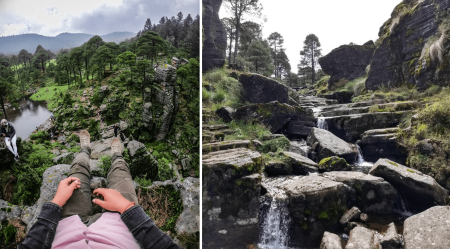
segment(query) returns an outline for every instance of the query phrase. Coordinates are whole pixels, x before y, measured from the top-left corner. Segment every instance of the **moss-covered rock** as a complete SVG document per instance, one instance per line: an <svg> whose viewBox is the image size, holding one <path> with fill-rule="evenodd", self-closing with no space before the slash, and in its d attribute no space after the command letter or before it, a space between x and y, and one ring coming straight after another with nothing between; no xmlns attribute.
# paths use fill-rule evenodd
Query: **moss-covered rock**
<svg viewBox="0 0 450 249"><path fill-rule="evenodd" d="M349 164L347 163L345 159L338 157L335 156L331 157L325 158L320 161L318 165L319 170L324 171L345 171L350 169L351 168Z"/></svg>

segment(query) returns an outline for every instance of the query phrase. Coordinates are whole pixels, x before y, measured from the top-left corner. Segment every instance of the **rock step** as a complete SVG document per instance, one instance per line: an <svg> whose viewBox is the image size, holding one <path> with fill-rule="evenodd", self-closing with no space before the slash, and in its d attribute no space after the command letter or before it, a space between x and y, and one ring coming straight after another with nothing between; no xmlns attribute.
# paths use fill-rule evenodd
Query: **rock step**
<svg viewBox="0 0 450 249"><path fill-rule="evenodd" d="M392 103L380 103L372 102L372 105L366 105L362 106L350 104L348 105L336 105L329 108L325 107L320 109L322 110L318 112L318 116L328 117L349 115L356 114L369 113L371 108L375 107L376 105L378 110L387 112L398 111L404 111L418 109L421 105L421 103L413 101L408 102ZM371 102L366 102L368 104Z"/></svg>
<svg viewBox="0 0 450 249"><path fill-rule="evenodd" d="M216 151L226 150L230 149L241 148L248 148L251 146L251 142L248 140L233 140L231 141L226 141L211 143L203 144L202 147L202 152L205 153Z"/></svg>
<svg viewBox="0 0 450 249"><path fill-rule="evenodd" d="M203 143L211 143L220 141L224 141L226 135L230 135L235 133L235 131L233 130L222 130L224 131L213 132L207 131L203 131L202 134L202 139Z"/></svg>
<svg viewBox="0 0 450 249"><path fill-rule="evenodd" d="M229 129L229 126L228 125L224 125L221 124L217 125L208 125L202 126L202 130L213 131L224 130Z"/></svg>

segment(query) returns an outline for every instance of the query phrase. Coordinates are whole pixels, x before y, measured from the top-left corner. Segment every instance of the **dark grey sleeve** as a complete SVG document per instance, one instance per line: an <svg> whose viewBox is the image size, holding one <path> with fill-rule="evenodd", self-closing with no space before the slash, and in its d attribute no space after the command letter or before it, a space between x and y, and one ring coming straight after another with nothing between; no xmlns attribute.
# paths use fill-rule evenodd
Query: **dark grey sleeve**
<svg viewBox="0 0 450 249"><path fill-rule="evenodd" d="M143 249L179 249L179 246L173 242L173 240L166 234L159 229L151 218L147 216L147 215L141 206L135 205L124 212L121 216L122 221L123 221L135 238L140 244Z"/></svg>

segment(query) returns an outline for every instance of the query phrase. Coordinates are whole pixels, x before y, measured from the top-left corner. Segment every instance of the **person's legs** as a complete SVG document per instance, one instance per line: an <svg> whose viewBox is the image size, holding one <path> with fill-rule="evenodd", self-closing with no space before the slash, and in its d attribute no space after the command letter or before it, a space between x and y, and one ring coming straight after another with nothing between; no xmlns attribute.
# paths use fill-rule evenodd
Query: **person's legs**
<svg viewBox="0 0 450 249"><path fill-rule="evenodd" d="M5 137L5 143L7 147L12 153L16 158L16 154L14 150L11 145L11 141L7 141L11 138L8 137Z"/></svg>
<svg viewBox="0 0 450 249"><path fill-rule="evenodd" d="M17 146L16 143L17 137L15 134L14 136L11 140L12 148L16 156L18 156Z"/></svg>
<svg viewBox="0 0 450 249"><path fill-rule="evenodd" d="M107 179L107 188L116 190L122 194L126 199L137 204L138 204L138 200L136 194L135 189L131 175L129 165L125 161L122 156L122 144L118 138L114 138L112 142L111 148L112 154L112 165L108 172Z"/></svg>
<svg viewBox="0 0 450 249"><path fill-rule="evenodd" d="M90 180L91 176L90 165L90 155L91 151L90 144L90 138L89 134L86 130L82 130L80 134L81 150L73 161L68 175L79 178L81 182L81 188L74 190L72 195L64 206L63 211L61 218L62 219L66 218L73 215L79 215L83 223L88 223L90 219L93 212L92 204L91 199Z"/></svg>

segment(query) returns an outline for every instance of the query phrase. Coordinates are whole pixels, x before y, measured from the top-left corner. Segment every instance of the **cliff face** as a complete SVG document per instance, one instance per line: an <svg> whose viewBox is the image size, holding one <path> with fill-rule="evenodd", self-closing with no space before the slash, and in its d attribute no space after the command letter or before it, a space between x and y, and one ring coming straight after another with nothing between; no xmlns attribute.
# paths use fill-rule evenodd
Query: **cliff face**
<svg viewBox="0 0 450 249"><path fill-rule="evenodd" d="M203 62L202 71L205 72L215 68L222 67L225 62L225 53L227 45L226 38L226 32L221 22L218 14L223 0L202 0L203 13L202 16L203 33L204 37L202 54L202 58Z"/></svg>
<svg viewBox="0 0 450 249"><path fill-rule="evenodd" d="M426 89L430 84L448 85L450 81L450 70L449 66L450 62L450 44L448 40L450 33L450 21L449 14L450 0L405 0L395 8L389 20L380 28L379 37L372 61L366 85L367 90L376 90L379 86L392 87L396 87L406 83L417 86L419 90Z"/></svg>
<svg viewBox="0 0 450 249"><path fill-rule="evenodd" d="M361 46L357 45L343 45L335 49L327 55L319 59L319 63L321 67L325 73L331 76L328 82L329 84L329 88L332 88L334 84L338 82L342 79L345 79L350 81L357 78L365 75L365 71L368 65L370 64L375 47L372 41L371 41Z"/></svg>

